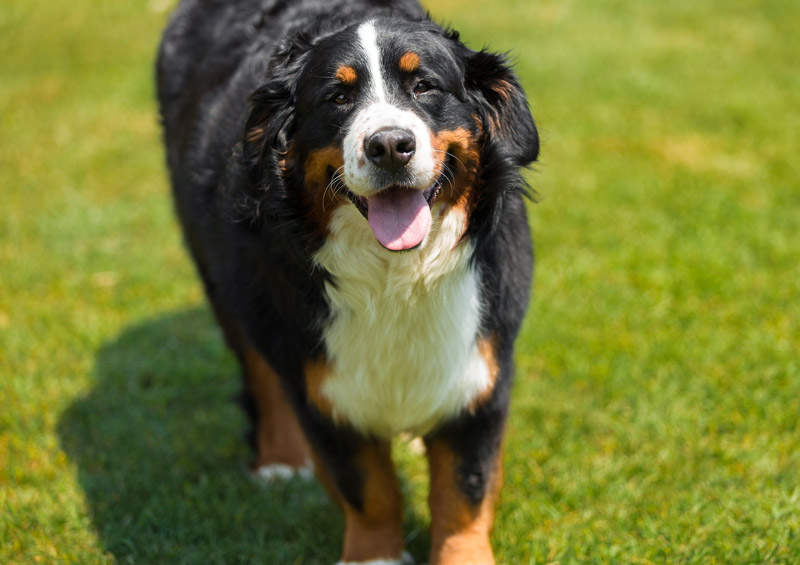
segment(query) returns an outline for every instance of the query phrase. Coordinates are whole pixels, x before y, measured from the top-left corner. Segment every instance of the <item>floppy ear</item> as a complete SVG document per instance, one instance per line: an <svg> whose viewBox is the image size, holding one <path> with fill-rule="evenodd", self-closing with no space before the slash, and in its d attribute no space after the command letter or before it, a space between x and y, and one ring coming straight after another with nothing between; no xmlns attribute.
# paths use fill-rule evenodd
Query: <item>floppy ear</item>
<svg viewBox="0 0 800 565"><path fill-rule="evenodd" d="M269 81L254 91L250 97L250 113L245 126L243 145L243 154L250 179L255 186L270 182L268 176L285 167L287 158L290 151L292 130L295 124L295 88L305 62L306 56L313 45L310 37L303 33L298 33L280 45L269 64L268 73L271 77Z"/></svg>
<svg viewBox="0 0 800 565"><path fill-rule="evenodd" d="M509 160L514 166L526 166L537 159L539 151L539 142L538 135L524 92L503 56L482 50L478 52L471 52L467 59L465 74L465 80L468 92L477 104L487 138L487 143L492 145L503 158Z"/></svg>
<svg viewBox="0 0 800 565"><path fill-rule="evenodd" d="M289 150L291 132L294 122L294 113L293 94L288 82L281 78L273 80L254 91L250 98L251 110L245 126L243 145L243 155L250 180L253 185L263 184L269 181L267 177L273 168L286 157Z"/></svg>

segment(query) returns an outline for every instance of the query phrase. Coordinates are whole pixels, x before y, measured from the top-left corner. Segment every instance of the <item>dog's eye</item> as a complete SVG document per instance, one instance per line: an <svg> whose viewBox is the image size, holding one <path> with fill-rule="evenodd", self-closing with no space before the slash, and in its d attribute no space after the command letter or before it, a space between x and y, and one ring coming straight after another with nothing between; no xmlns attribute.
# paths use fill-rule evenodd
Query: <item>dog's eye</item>
<svg viewBox="0 0 800 565"><path fill-rule="evenodd" d="M347 95L342 93L338 93L331 98L331 101L338 105L344 105L349 103L350 99Z"/></svg>
<svg viewBox="0 0 800 565"><path fill-rule="evenodd" d="M423 80L419 80L414 87L413 91L415 95L423 94L430 91L434 89L434 86L430 82Z"/></svg>

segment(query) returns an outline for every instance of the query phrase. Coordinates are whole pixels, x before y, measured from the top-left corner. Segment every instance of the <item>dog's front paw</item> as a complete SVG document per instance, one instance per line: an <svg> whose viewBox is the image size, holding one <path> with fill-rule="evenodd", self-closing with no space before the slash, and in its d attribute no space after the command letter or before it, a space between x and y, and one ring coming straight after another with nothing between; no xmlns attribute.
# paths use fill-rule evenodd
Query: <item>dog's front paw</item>
<svg viewBox="0 0 800 565"><path fill-rule="evenodd" d="M253 470L252 473L253 478L266 484L270 484L275 482L286 481L296 477L306 480L313 478L314 474L313 465L309 463L300 467L296 467L281 463L274 463L263 465Z"/></svg>
<svg viewBox="0 0 800 565"><path fill-rule="evenodd" d="M415 561L411 555L407 552L404 552L399 560L391 560L383 559L355 562L346 562L340 561L335 565L415 565Z"/></svg>

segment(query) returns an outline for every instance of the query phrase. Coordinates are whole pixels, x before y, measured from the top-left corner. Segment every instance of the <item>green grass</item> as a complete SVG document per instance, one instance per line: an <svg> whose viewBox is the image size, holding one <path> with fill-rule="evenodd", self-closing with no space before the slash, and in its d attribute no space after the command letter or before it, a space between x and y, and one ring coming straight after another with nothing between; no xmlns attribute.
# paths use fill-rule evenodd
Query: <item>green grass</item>
<svg viewBox="0 0 800 565"><path fill-rule="evenodd" d="M543 199L530 209L538 250L535 298L518 346L518 375L506 449L506 483L492 540L501 563L800 563L800 95L798 3L787 0L679 2L509 0L499 3L446 0L430 3L435 15L459 28L470 45L512 50L541 129L543 154L529 178ZM319 487L294 483L265 490L250 481L243 470L249 456L240 435L244 419L231 400L238 387L237 370L207 310L172 215L153 100L152 60L169 1L121 2L6 0L0 6L0 513L0 562L332 563L338 554L341 517ZM401 442L396 449L408 502L408 545L419 560L427 549L424 463Z"/></svg>

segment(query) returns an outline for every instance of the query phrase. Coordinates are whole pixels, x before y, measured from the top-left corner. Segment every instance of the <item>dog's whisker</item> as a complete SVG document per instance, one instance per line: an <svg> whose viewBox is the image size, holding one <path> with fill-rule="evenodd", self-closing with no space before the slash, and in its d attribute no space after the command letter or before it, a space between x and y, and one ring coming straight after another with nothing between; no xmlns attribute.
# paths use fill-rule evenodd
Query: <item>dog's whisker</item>
<svg viewBox="0 0 800 565"><path fill-rule="evenodd" d="M344 166L341 166L333 173L330 180L323 193L323 212L325 208L325 200L328 190L330 190L334 196L342 194L346 187L343 177Z"/></svg>
<svg viewBox="0 0 800 565"><path fill-rule="evenodd" d="M467 168L466 164L457 156L453 153L449 151L441 150L434 148L432 151L439 154L443 154L445 158L451 158L456 161L466 170Z"/></svg>

